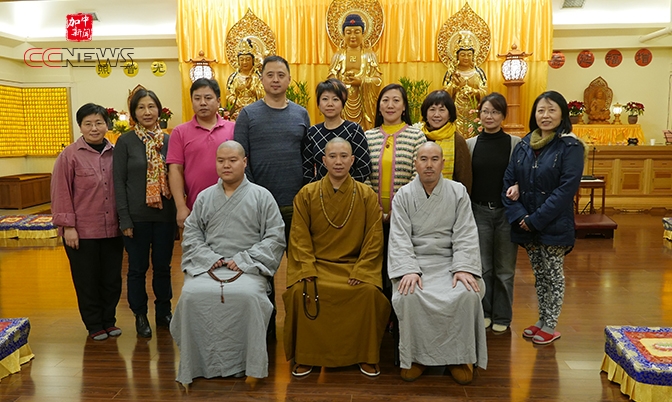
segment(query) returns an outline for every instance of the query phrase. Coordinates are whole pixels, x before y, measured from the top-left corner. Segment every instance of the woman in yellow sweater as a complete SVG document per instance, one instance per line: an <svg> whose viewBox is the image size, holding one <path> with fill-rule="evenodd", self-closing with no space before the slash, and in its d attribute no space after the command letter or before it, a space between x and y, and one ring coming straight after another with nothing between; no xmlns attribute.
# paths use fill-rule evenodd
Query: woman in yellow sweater
<svg viewBox="0 0 672 402"><path fill-rule="evenodd" d="M407 94L402 86L396 83L387 85L381 92L378 98L375 119L375 128L368 130L365 134L367 138L372 165L372 172L370 178L371 186L378 195L380 204L383 210L383 222L389 225L389 215L394 194L399 188L413 179L415 175L414 161L418 149L426 140L425 136L419 128L413 127L408 112L408 105Z"/></svg>
<svg viewBox="0 0 672 402"><path fill-rule="evenodd" d="M392 286L387 273L387 251L389 235L389 224L393 197L400 187L410 182L415 176L414 160L421 145L426 142L425 136L419 128L413 127L408 112L408 105L407 94L402 86L396 83L388 85L382 89L377 101L375 120L375 128L365 132L368 144L372 167L370 178L370 184L378 196L378 200L383 212L384 248L382 272L384 294L390 299L392 292ZM393 314L393 336L398 344L398 325ZM395 348L395 364L399 362L398 348Z"/></svg>

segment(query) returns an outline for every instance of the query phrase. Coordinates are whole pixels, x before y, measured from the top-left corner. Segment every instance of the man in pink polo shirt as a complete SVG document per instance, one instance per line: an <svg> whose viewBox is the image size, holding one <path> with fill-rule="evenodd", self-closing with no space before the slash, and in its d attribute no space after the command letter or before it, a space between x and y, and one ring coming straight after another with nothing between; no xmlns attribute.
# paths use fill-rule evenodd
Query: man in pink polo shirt
<svg viewBox="0 0 672 402"><path fill-rule="evenodd" d="M177 209L177 225L184 228L184 222L190 213L197 196L204 189L217 183L218 177L215 164L216 158L216 150L221 143L233 139L234 123L221 118L217 112L220 106L220 88L216 80L211 79L201 78L194 81L190 89L192 105L195 114L192 120L177 126L172 131L166 161L169 166L169 183L171 192L174 196Z"/></svg>

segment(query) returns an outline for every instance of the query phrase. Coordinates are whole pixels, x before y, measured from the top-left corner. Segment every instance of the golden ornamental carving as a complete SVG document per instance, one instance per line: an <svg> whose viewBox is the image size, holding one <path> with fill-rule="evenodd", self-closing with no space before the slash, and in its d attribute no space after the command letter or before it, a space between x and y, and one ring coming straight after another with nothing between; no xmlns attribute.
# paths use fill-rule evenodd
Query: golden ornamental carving
<svg viewBox="0 0 672 402"><path fill-rule="evenodd" d="M228 63L235 69L239 69L238 60L238 53L246 43L249 50L250 43L253 50L251 53L255 56L255 63L259 67L265 57L276 54L276 41L274 33L266 23L260 19L248 8L245 15L229 29L226 39L226 54Z"/></svg>
<svg viewBox="0 0 672 402"><path fill-rule="evenodd" d="M377 0L333 0L327 11L327 32L330 39L335 46L343 49L344 45L342 26L348 14L357 14L361 17L365 24L365 28L363 38L363 46L366 48L371 48L376 45L382 35L384 27L384 18L382 6Z"/></svg>
<svg viewBox="0 0 672 402"><path fill-rule="evenodd" d="M456 53L460 48L469 47L473 47L474 51L474 64L477 66L481 65L486 59L489 53L491 44L491 32L486 22L479 15L474 12L468 4L465 4L462 9L453 15L444 23L439 31L437 39L437 49L440 60L449 68L456 63Z"/></svg>

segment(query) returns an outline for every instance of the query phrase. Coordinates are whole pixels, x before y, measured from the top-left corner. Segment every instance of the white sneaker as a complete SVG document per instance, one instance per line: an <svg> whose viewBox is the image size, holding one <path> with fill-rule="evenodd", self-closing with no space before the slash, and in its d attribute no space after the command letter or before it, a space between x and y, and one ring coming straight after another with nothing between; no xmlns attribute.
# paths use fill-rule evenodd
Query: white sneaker
<svg viewBox="0 0 672 402"><path fill-rule="evenodd" d="M486 329L490 327L492 323L492 322L491 318L485 318L484 320L484 324Z"/></svg>
<svg viewBox="0 0 672 402"><path fill-rule="evenodd" d="M505 332L508 328L508 326L500 324L493 324L492 327L492 331L496 333L501 333Z"/></svg>

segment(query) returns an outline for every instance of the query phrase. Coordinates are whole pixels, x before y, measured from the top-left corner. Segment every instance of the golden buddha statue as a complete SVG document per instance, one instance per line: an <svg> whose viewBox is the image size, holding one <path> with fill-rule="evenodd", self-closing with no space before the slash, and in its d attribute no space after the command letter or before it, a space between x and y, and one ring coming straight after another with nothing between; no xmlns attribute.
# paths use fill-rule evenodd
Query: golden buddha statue
<svg viewBox="0 0 672 402"><path fill-rule="evenodd" d="M236 119L240 111L244 107L264 97L265 93L263 86L261 82L258 64L262 61L260 56L255 54L255 50L251 38L244 38L239 43L236 49L237 53L238 69L229 76L227 83L228 94L226 98L229 111L232 120Z"/></svg>
<svg viewBox="0 0 672 402"><path fill-rule="evenodd" d="M610 117L609 103L607 101L604 91L599 87L594 93L588 105L588 112L589 122L592 124L607 124Z"/></svg>
<svg viewBox="0 0 672 402"><path fill-rule="evenodd" d="M377 99L382 82L380 71L375 53L369 48L364 47L365 24L360 15L356 14L348 14L342 24L343 46L333 55L328 78L336 78L342 81L348 89L348 98L343 111L343 117L347 120L360 124L366 130L373 128L375 117Z"/></svg>
<svg viewBox="0 0 672 402"><path fill-rule="evenodd" d="M487 80L484 71L474 64L475 52L474 38L468 33L461 32L456 44L456 49L454 62L445 75L443 85L445 90L450 94L454 101L456 106L457 112L456 128L459 134L466 138L473 136L473 134L469 134L468 128L471 121L471 115L470 111L476 109L481 100L487 93Z"/></svg>

